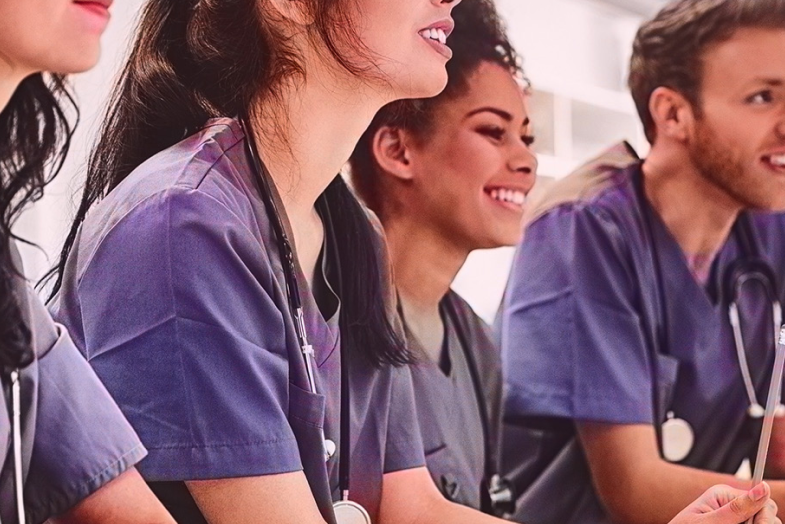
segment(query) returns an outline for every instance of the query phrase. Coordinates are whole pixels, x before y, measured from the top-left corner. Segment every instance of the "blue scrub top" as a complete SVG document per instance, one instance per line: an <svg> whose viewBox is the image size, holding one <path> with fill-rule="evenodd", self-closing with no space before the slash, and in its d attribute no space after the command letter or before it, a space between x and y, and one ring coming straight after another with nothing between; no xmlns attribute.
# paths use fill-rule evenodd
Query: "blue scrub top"
<svg viewBox="0 0 785 524"><path fill-rule="evenodd" d="M303 463L293 425L322 426L340 450L340 381L341 355L336 312L326 321L301 277L301 293L311 341L316 350L318 396L308 392L304 366L289 308L276 238L254 181L240 124L233 119L211 120L201 131L151 158L133 172L89 213L69 258L63 286L54 306L54 315L73 331L74 339L140 435L150 454L138 467L147 481L176 481L269 475L303 470L320 473L311 482L328 482L333 500L339 499L337 468L340 452L325 466L322 453L312 453L317 463ZM383 474L424 465L408 368L375 368L358 358L350 362L352 449L352 498L365 506L374 518L378 514ZM331 523L331 509L321 506L323 515Z"/></svg>
<svg viewBox="0 0 785 524"><path fill-rule="evenodd" d="M761 425L746 416L748 405L728 317L728 298L722 283L729 265L739 257L740 247L732 235L721 249L705 288L690 273L684 254L660 218L652 212L652 229L663 274L668 330L667 347L657 347L654 362L648 341L660 311L653 305L657 291L649 243L631 177L641 174L638 161L625 167L598 162L558 183L528 229L516 255L505 301L502 325L502 352L505 377L505 415L528 417L553 417L618 424L654 424L652 369L656 369L665 409L690 423L695 433L695 445L681 465L734 474L744 459L754 457ZM770 303L754 285L745 289L739 303L749 364L759 401L764 404L773 362L774 332ZM778 275L776 294L782 301L785 263L785 214L759 214L751 217L766 259Z"/></svg>
<svg viewBox="0 0 785 524"><path fill-rule="evenodd" d="M20 372L24 503L28 522L35 524L42 522L69 509L127 470L144 457L146 453L139 439L84 358L77 350L63 326L54 323L30 285L20 278L16 278L16 288L24 320L31 331L36 360ZM4 524L17 523L14 476L14 463L10 431L10 386L3 384L3 402L0 408L0 521ZM21 262L12 244L12 255L21 271Z"/></svg>

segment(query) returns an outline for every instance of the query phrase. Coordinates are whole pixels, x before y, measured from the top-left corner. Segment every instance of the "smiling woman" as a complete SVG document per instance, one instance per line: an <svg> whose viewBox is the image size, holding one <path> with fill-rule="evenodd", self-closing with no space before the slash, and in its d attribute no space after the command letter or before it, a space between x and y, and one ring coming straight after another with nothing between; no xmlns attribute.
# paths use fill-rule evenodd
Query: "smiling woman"
<svg viewBox="0 0 785 524"><path fill-rule="evenodd" d="M11 229L22 209L40 197L46 184L58 171L70 143L71 130L66 111L73 104L61 74L80 72L93 66L99 55L99 39L108 18L108 5L86 7L67 0L39 2L23 0L0 0L0 371L3 389L0 422L0 521L15 524L50 522L109 523L167 523L172 521L132 467L147 453L100 381L79 354L63 325L55 324L25 279Z"/></svg>
<svg viewBox="0 0 785 524"><path fill-rule="evenodd" d="M514 52L490 0L466 0L453 11L457 29L446 42L455 52L448 66L449 81L445 92L434 99L396 102L381 110L351 156L351 177L361 196L381 218L390 247L400 304L399 314L406 327L408 341L419 362L412 368L417 411L429 472L442 493L450 500L491 513L490 493L496 472L496 453L501 415L501 368L498 354L483 322L460 297L449 289L452 281L471 250L515 244L520 236L525 199L536 178L536 160L530 149L533 140L528 113L528 88Z"/></svg>

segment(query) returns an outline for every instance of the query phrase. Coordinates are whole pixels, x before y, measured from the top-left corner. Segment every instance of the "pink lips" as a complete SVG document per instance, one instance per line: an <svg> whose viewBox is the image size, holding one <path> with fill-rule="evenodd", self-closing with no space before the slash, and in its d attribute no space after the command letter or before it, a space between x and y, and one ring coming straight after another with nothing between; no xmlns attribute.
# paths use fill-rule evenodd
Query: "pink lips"
<svg viewBox="0 0 785 524"><path fill-rule="evenodd" d="M78 0L73 2L76 7L86 15L84 18L87 29L92 32L102 33L105 29L110 17L109 9L114 0L88 0L84 1Z"/></svg>

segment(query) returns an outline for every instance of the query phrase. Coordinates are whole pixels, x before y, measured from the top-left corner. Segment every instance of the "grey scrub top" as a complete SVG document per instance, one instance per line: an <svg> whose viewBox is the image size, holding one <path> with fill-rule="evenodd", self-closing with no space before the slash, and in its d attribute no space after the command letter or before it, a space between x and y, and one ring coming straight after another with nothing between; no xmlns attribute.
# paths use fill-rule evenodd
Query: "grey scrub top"
<svg viewBox="0 0 785 524"><path fill-rule="evenodd" d="M28 523L40 523L67 510L131 467L145 456L146 452L133 430L81 354L77 350L63 326L55 324L29 284L17 277L16 289L24 320L30 329L36 359L20 372L24 501ZM3 404L0 410L0 523L11 524L17 523L14 477L14 463L10 431L10 385L3 384ZM21 261L12 243L12 257L21 269Z"/></svg>
<svg viewBox="0 0 785 524"><path fill-rule="evenodd" d="M340 451L340 384L341 354L336 311L325 320L300 274L301 292L311 343L316 349L318 396L310 393L289 307L276 240L248 160L242 128L235 119L211 119L201 131L145 161L89 213L67 263L63 287L53 307L54 316L72 330L75 341L117 401L150 452L138 468L148 482L159 482L261 476L304 470L325 520L333 522L331 500L338 500L338 453L326 464L314 431L321 426ZM425 465L413 403L409 368L375 368L359 357L349 362L351 392L351 498L363 504L374 519L378 515L383 474ZM308 438L298 437L304 429L312 431Z"/></svg>
<svg viewBox="0 0 785 524"><path fill-rule="evenodd" d="M680 465L734 474L746 457L753 460L761 425L747 416L748 405L728 317L728 299L723 282L728 266L739 257L740 249L736 237L731 235L720 251L705 288L692 276L683 252L655 211L651 213L653 236L662 269L668 329L667 347L653 347L657 355L653 362L648 326L657 325L659 312L654 303L657 292L651 250L632 180L640 174L640 163L629 158L619 166L619 146L602 157L555 186L529 226L516 255L505 299L502 327L502 353L505 376L505 417L546 417L620 424L657 424L652 403L654 388L658 386L665 410L686 421L694 428L695 445ZM773 362L774 334L770 303L760 289L746 288L739 303L749 364L758 398L764 406ZM766 259L778 275L776 296L784 300L785 214L758 214L751 217ZM653 384L652 368L656 369L660 384ZM560 493L551 493L547 500L558 501Z"/></svg>
<svg viewBox="0 0 785 524"><path fill-rule="evenodd" d="M417 412L426 456L426 465L436 485L448 500L481 510L482 489L487 489L486 465L489 460L495 472L496 453L500 421L501 379L501 365L499 351L490 338L487 326L461 297L451 290L444 298L440 307L445 329L444 353L449 364L447 369L430 360L416 338L407 331L407 339L412 350L419 359L412 369ZM470 368L473 364L476 371L482 396L478 398L478 392ZM478 401L483 402L486 407L482 411ZM464 338L469 347L463 347ZM486 445L486 427L489 441ZM448 306L454 314L447 311Z"/></svg>

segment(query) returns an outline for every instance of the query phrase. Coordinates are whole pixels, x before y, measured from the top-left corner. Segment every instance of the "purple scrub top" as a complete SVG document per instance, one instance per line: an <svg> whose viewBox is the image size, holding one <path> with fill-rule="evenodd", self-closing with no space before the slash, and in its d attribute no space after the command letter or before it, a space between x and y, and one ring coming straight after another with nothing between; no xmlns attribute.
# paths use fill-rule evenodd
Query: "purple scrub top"
<svg viewBox="0 0 785 524"><path fill-rule="evenodd" d="M38 524L69 509L140 461L146 453L139 439L91 368L77 349L63 326L55 324L41 301L27 282L18 277L15 287L25 322L30 329L36 360L20 372L24 502L28 523ZM17 523L14 476L14 463L10 431L10 386L3 383L3 404L0 408L0 521L4 524ZM21 272L21 261L12 243L12 256Z"/></svg>
<svg viewBox="0 0 785 524"><path fill-rule="evenodd" d="M325 321L303 279L299 282L311 341L316 350L318 395L310 394L289 308L276 238L254 181L241 126L235 119L211 119L201 131L144 162L89 213L69 258L63 287L53 307L54 315L72 330L75 341L117 401L150 452L138 468L147 481L177 481L281 474L305 469L314 492L329 492L326 502L316 497L325 520L334 521L328 499L338 500L338 453L325 465L319 442L298 440L296 427L324 428L326 436L340 446L340 380L341 356L336 310ZM358 358L350 362L352 448L351 497L365 506L373 518L378 516L383 474L424 465L408 368L375 368ZM300 453L299 445L311 453Z"/></svg>
<svg viewBox="0 0 785 524"><path fill-rule="evenodd" d="M652 339L646 326L657 325L659 310L654 305L657 289L651 249L632 179L640 174L640 163L629 158L624 167L596 162L557 184L529 227L516 255L504 305L501 339L505 382L505 417L547 417L618 424L655 424L652 371L656 368L664 410L690 423L695 434L695 445L680 465L734 474L745 458L754 459L761 423L747 417L747 401L728 316L728 299L723 282L728 266L739 257L740 247L734 235L722 247L705 288L692 276L682 250L655 211L652 215L652 230L662 271L668 327L667 347L657 347L655 362L647 341ZM774 334L770 301L754 286L746 288L739 301L748 361L759 400L764 406L773 362ZM765 257L777 275L776 296L785 299L785 215L770 213L751 216ZM548 500L559 501L559 493L550 493Z"/></svg>
<svg viewBox="0 0 785 524"><path fill-rule="evenodd" d="M408 345L420 361L412 367L415 396L427 467L436 485L448 500L479 510L483 508L491 476L496 473L498 439L501 422L501 401L502 383L500 355L496 344L492 342L488 327L458 294L450 290L440 305L444 325L445 337L442 359L450 364L443 366L430 360L417 339L407 330ZM479 384L475 384L472 373L476 373ZM479 402L483 402L485 406L481 409ZM463 347L464 340L470 347Z"/></svg>

